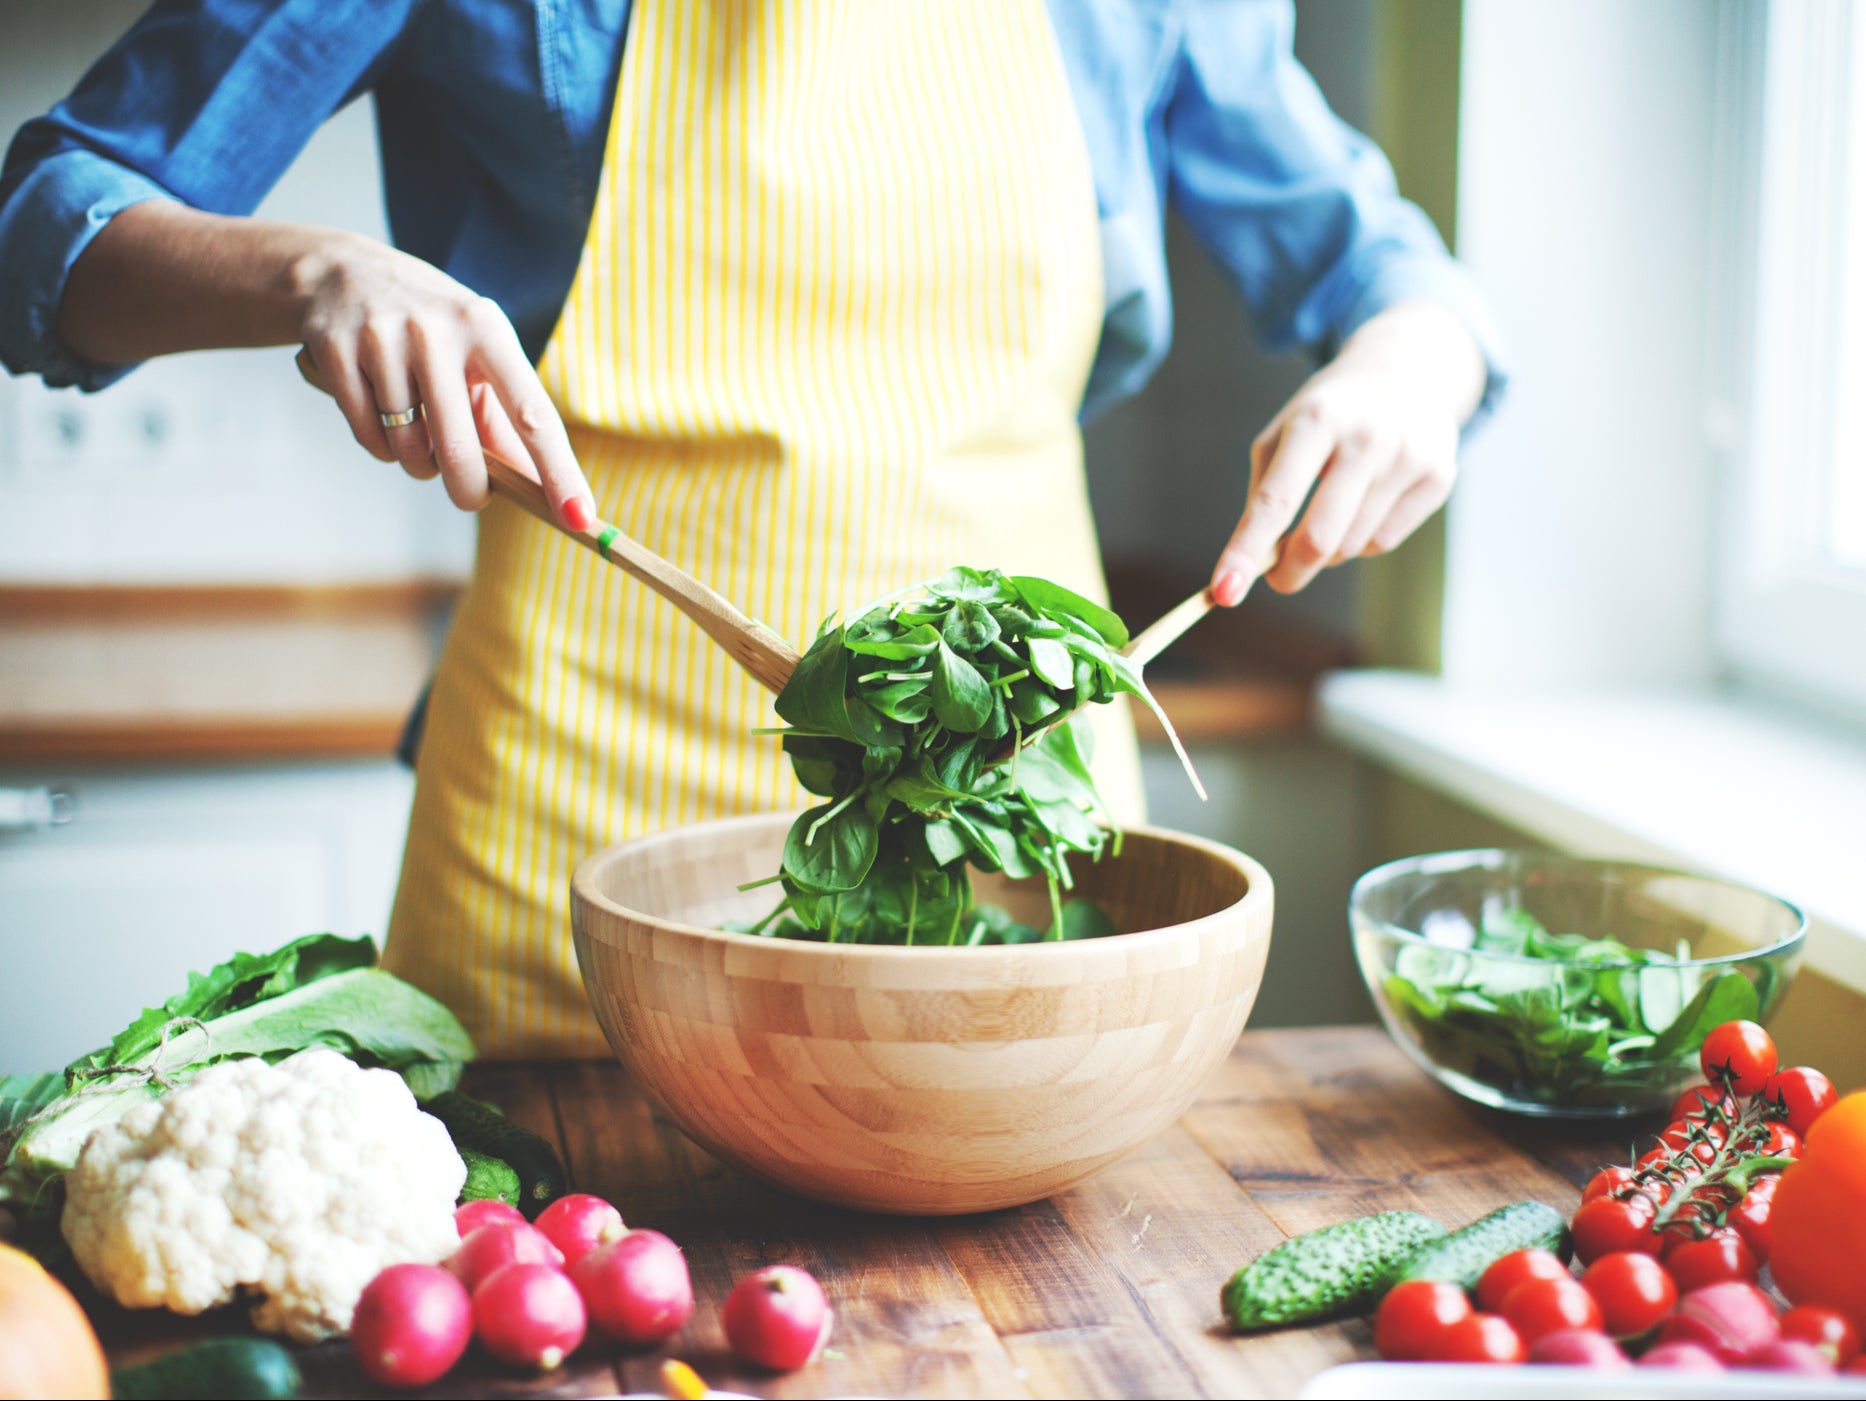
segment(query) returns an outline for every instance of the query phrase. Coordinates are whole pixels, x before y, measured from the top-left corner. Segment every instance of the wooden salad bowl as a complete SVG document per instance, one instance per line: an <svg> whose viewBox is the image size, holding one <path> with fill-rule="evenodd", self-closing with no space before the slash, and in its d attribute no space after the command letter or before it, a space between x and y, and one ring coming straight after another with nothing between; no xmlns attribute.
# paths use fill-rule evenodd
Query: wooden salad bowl
<svg viewBox="0 0 1866 1401"><path fill-rule="evenodd" d="M772 813L709 822L623 843L585 859L572 878L575 945L588 997L617 1057L668 1117L719 1159L804 1196L851 1208L901 1214L957 1214L1009 1207L1049 1197L1127 1153L1178 1117L1239 1036L1261 982L1272 922L1273 883L1259 862L1214 842L1148 827L1127 832L1122 856L1076 868L1077 893L1097 901L1123 932L1103 939L964 949L825 944L721 932L720 922L757 919L779 898L774 885L741 892L737 886L775 873L792 814ZM1041 928L1050 922L1043 884L977 876L976 895Z"/></svg>

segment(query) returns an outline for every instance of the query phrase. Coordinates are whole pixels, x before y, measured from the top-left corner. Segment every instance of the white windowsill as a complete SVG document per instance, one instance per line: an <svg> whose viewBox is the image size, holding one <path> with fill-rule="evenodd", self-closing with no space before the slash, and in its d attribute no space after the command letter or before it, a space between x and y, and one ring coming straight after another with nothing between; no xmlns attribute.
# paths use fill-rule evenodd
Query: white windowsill
<svg viewBox="0 0 1866 1401"><path fill-rule="evenodd" d="M1319 696L1320 724L1328 738L1554 846L1583 853L1621 856L1702 870L1771 891L1799 905L1810 917L1807 962L1831 978L1866 992L1866 741L1775 710L1762 701L1699 690L1493 690L1402 672L1354 671L1325 677Z"/></svg>

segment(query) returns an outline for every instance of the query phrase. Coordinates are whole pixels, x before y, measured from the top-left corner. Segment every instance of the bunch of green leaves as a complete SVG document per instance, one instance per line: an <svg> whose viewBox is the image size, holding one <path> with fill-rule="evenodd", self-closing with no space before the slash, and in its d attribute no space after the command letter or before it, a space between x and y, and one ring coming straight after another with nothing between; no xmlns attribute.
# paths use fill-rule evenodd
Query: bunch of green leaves
<svg viewBox="0 0 1866 1401"><path fill-rule="evenodd" d="M1676 952L1632 947L1616 939L1552 933L1521 909L1486 914L1469 950L1410 942L1403 947L1384 985L1390 1007L1436 1064L1523 1101L1610 1110L1632 1104L1663 1103L1695 1066L1698 1049L1709 1030L1730 1019L1757 1020L1768 1008L1774 977L1771 965L1757 964L1758 983L1733 970L1707 977L1690 963L1690 948L1681 940Z"/></svg>
<svg viewBox="0 0 1866 1401"><path fill-rule="evenodd" d="M74 1166L87 1135L221 1060L256 1055L275 1062L312 1045L334 1049L362 1064L400 1072L420 1099L453 1087L476 1050L464 1028L444 1005L376 966L376 951L370 939L318 934L261 955L241 953L205 973L191 972L186 990L141 1013L110 1045L72 1062L62 1072L0 1076L0 1202L16 1203L30 1218L43 1219L57 1209L60 1178Z"/></svg>
<svg viewBox="0 0 1866 1401"><path fill-rule="evenodd" d="M1049 581L963 567L877 604L844 625L826 624L777 700L785 749L804 788L828 800L801 815L788 835L779 876L784 900L753 930L776 935L897 944L983 942L999 925L972 910L969 868L1047 880L1052 914L1048 937L1068 937L1063 895L1071 886L1068 855L1100 856L1119 837L1089 775L1088 730L1073 717L1081 707L1130 693L1160 713L1135 664L1122 654L1128 630L1113 612Z"/></svg>

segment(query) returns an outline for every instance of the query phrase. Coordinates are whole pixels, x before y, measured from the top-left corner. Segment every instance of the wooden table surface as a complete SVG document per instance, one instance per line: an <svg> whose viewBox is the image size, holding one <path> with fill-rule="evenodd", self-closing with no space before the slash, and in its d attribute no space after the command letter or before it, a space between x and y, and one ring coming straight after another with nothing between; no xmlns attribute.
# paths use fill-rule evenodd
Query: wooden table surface
<svg viewBox="0 0 1866 1401"><path fill-rule="evenodd" d="M1222 1326L1216 1297L1236 1267L1288 1236L1380 1209L1417 1208L1456 1227L1510 1201L1533 1197L1570 1212L1588 1172L1625 1154L1632 1132L1542 1127L1472 1109L1425 1079L1376 1027L1249 1031L1185 1117L1139 1151L1064 1195L1015 1210L963 1218L905 1219L861 1215L803 1202L723 1166L654 1114L617 1065L596 1062L475 1067L466 1086L560 1146L577 1187L616 1201L631 1225L664 1230L686 1249L698 1305L689 1327L654 1353L628 1353L602 1342L587 1344L562 1370L537 1378L506 1372L474 1353L429 1394L459 1396L589 1396L654 1390L662 1357L683 1357L716 1387L770 1397L1289 1396L1327 1365L1372 1356L1370 1330L1362 1319L1239 1338ZM820 1278L838 1315L829 1353L801 1372L776 1378L735 1366L725 1348L718 1311L733 1280L766 1263L797 1263ZM148 1357L185 1339L240 1330L237 1312L192 1321L105 1307L83 1292L114 1363ZM303 1353L311 1395L372 1394L339 1342Z"/></svg>

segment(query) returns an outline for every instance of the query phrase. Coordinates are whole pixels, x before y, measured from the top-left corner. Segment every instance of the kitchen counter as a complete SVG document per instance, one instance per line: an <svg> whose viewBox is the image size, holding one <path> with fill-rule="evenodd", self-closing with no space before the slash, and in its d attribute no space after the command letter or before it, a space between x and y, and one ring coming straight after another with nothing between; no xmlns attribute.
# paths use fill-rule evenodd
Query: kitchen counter
<svg viewBox="0 0 1866 1401"><path fill-rule="evenodd" d="M854 1214L795 1199L720 1164L657 1115L616 1064L592 1062L474 1067L465 1086L560 1146L577 1187L614 1199L631 1225L664 1230L686 1250L698 1300L692 1323L660 1350L637 1354L590 1342L558 1373L526 1379L473 1354L429 1394L473 1397L608 1394L654 1390L662 1357L683 1357L716 1387L774 1397L1289 1396L1323 1367L1372 1356L1370 1326L1360 1319L1239 1338L1221 1325L1217 1290L1234 1269L1286 1237L1367 1212L1410 1207L1459 1226L1497 1206L1529 1196L1572 1211L1583 1180L1599 1164L1623 1158L1631 1133L1537 1125L1479 1111L1434 1086L1374 1027L1249 1031L1182 1119L1136 1153L1061 1196L1019 1209L962 1218L902 1219ZM718 1312L732 1281L766 1263L798 1263L820 1278L838 1315L830 1352L810 1367L782 1378L747 1372L726 1353ZM114 1363L144 1359L186 1340L241 1329L234 1312L196 1320L120 1311L81 1291ZM375 1395L338 1342L303 1353L309 1395Z"/></svg>

